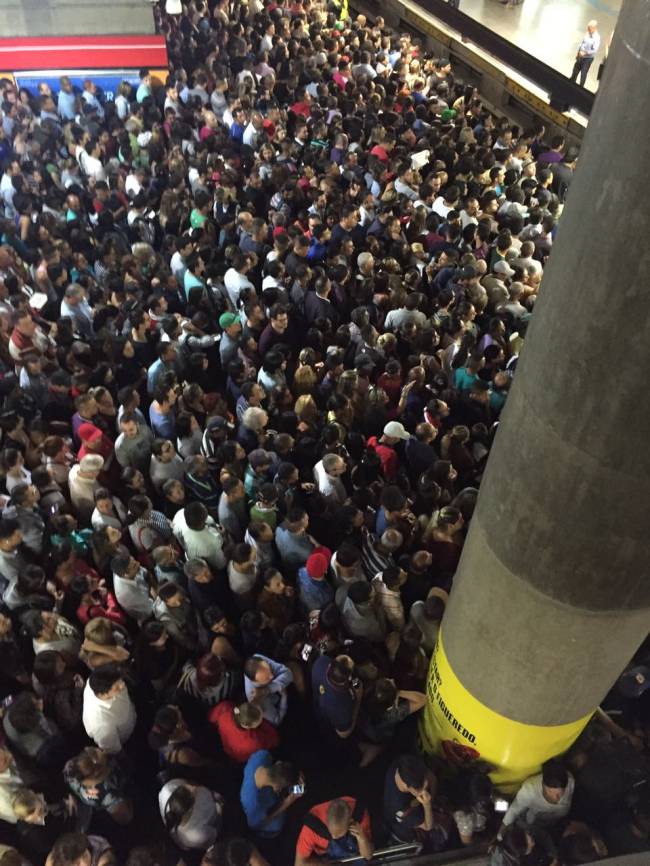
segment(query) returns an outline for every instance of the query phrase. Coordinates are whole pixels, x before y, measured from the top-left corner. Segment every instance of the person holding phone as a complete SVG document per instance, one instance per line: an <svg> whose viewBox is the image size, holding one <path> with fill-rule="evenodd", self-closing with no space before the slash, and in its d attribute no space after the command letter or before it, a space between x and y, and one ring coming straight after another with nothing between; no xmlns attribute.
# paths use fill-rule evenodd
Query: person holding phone
<svg viewBox="0 0 650 866"><path fill-rule="evenodd" d="M246 764L240 794L240 801L245 814L248 826L260 838L272 838L278 836L283 829L286 817L286 810L304 794L304 781L299 771L290 763L283 761L274 761L270 752L266 750L259 750L252 755Z"/></svg>
<svg viewBox="0 0 650 866"><path fill-rule="evenodd" d="M348 655L340 655L333 659L322 655L312 667L312 692L315 713L321 732L333 746L340 747L342 743L350 738L356 728L363 695L363 687L359 680L354 679L354 663Z"/></svg>

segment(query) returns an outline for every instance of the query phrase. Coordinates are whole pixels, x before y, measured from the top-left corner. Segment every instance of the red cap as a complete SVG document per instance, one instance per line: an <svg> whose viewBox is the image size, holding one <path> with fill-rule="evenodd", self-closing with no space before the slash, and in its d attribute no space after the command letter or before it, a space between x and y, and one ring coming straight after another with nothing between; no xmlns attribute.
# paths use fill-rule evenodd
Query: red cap
<svg viewBox="0 0 650 866"><path fill-rule="evenodd" d="M314 550L307 560L306 565L306 569L309 576L313 578L321 578L326 574L331 557L331 551L326 547L322 546L314 549Z"/></svg>
<svg viewBox="0 0 650 866"><path fill-rule="evenodd" d="M91 443L100 440L103 434L100 429L91 423L84 423L80 425L78 433L80 440L86 443Z"/></svg>

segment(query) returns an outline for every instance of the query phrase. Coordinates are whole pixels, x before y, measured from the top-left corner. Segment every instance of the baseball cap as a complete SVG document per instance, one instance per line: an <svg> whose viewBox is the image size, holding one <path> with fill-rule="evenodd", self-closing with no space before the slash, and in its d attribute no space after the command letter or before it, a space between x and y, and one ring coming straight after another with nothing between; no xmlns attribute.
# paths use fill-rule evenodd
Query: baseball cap
<svg viewBox="0 0 650 866"><path fill-rule="evenodd" d="M618 689L625 697L632 698L639 698L644 692L650 688L650 668L646 666L633 666L622 673L618 681Z"/></svg>
<svg viewBox="0 0 650 866"><path fill-rule="evenodd" d="M79 439L86 443L96 442L102 438L102 431L92 423L84 423L80 425L78 432Z"/></svg>
<svg viewBox="0 0 650 866"><path fill-rule="evenodd" d="M206 425L207 429L211 431L216 430L225 430L229 427L226 419L221 416L216 415L209 418Z"/></svg>
<svg viewBox="0 0 650 866"><path fill-rule="evenodd" d="M506 276L510 277L514 276L515 271L508 265L506 261L502 260L496 262L493 268L493 273L503 274Z"/></svg>
<svg viewBox="0 0 650 866"><path fill-rule="evenodd" d="M331 551L325 547L317 547L308 558L306 562L306 570L309 576L315 578L321 578L326 574L331 557Z"/></svg>
<svg viewBox="0 0 650 866"><path fill-rule="evenodd" d="M405 440L409 439L410 435L400 422L392 421L386 424L383 431L383 434L390 437Z"/></svg>
<svg viewBox="0 0 650 866"><path fill-rule="evenodd" d="M219 326L224 330L239 321L240 321L239 317L234 313L230 312L226 312L221 314L219 318Z"/></svg>
<svg viewBox="0 0 650 866"><path fill-rule="evenodd" d="M255 449L249 453L248 459L250 464L253 468L258 468L262 466L271 464L273 459L271 453L263 449Z"/></svg>

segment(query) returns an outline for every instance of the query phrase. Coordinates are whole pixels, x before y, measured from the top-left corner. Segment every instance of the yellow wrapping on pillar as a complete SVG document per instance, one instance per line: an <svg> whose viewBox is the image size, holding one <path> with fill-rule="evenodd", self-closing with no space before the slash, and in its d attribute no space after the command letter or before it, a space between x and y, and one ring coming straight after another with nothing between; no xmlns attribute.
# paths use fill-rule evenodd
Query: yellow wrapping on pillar
<svg viewBox="0 0 650 866"><path fill-rule="evenodd" d="M420 737L423 751L440 755L449 763L458 767L481 763L490 767L490 775L495 785L505 790L515 790L523 780L537 772L545 761L566 751L584 728L592 714L571 723L554 726L537 726L514 721L491 710L471 695L453 672L445 652L441 632L431 662L427 686L427 702L420 726ZM543 688L543 676L540 676L540 688Z"/></svg>

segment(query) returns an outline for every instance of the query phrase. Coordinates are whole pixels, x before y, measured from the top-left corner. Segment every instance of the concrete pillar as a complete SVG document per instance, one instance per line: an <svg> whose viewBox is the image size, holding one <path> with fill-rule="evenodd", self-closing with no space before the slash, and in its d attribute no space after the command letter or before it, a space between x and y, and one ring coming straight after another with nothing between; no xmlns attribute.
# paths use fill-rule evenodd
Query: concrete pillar
<svg viewBox="0 0 650 866"><path fill-rule="evenodd" d="M457 762L480 757L494 766L493 780L503 785L518 783L548 758L567 749L648 633L650 618L650 398L648 394L648 359L650 355L650 200L647 195L647 167L650 162L650 116L647 110L647 73L650 62L650 7L645 0L625 0L602 83L519 366L485 475L430 672L428 705L421 732L425 750L441 750Z"/></svg>

